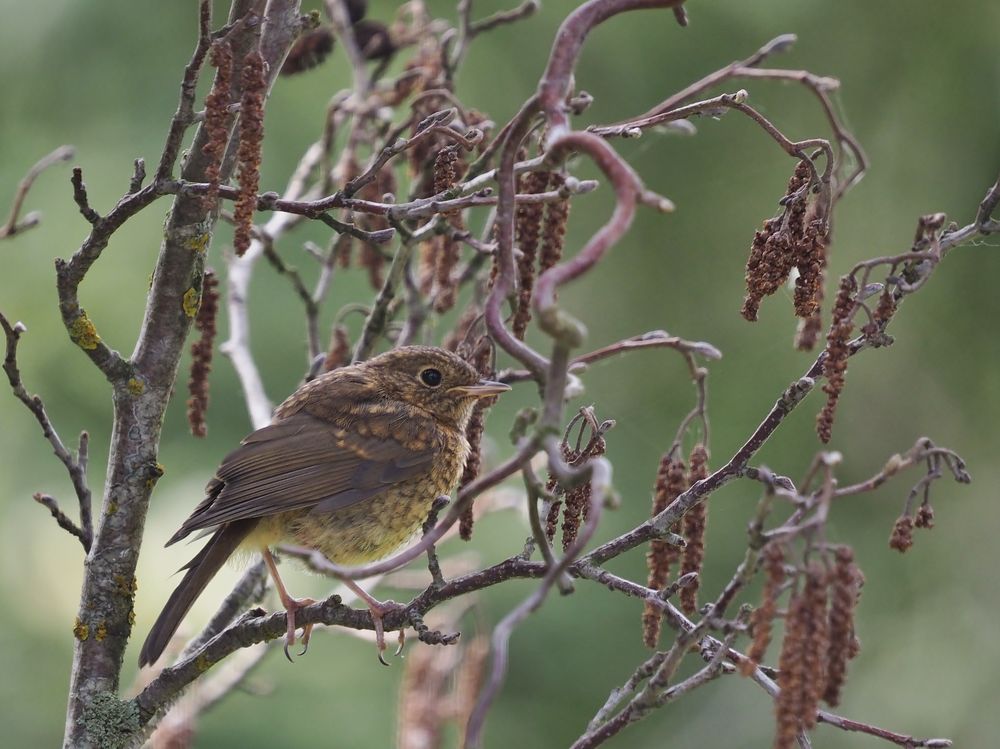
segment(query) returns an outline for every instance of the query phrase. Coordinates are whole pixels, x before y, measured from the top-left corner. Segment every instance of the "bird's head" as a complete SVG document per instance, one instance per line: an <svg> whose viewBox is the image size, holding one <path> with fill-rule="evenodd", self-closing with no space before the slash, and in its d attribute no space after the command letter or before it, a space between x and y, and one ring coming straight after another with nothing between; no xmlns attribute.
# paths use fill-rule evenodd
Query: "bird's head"
<svg viewBox="0 0 1000 749"><path fill-rule="evenodd" d="M452 423L464 430L476 402L482 398L497 395L511 389L507 384L482 379L474 367L457 355L442 348L422 346L405 346L390 351L366 361L362 366L376 382L376 387L382 397L402 401L432 413L441 420Z"/></svg>

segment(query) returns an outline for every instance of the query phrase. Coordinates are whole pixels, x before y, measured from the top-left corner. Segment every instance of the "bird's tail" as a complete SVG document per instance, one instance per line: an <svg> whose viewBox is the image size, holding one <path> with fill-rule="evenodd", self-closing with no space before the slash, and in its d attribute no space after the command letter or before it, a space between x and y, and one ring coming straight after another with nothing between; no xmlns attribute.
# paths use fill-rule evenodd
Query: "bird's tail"
<svg viewBox="0 0 1000 749"><path fill-rule="evenodd" d="M252 520L242 520L225 524L218 529L200 552L183 569L187 572L168 600L144 642L139 658L139 666L150 665L159 658L189 609L208 583L251 531L256 523Z"/></svg>

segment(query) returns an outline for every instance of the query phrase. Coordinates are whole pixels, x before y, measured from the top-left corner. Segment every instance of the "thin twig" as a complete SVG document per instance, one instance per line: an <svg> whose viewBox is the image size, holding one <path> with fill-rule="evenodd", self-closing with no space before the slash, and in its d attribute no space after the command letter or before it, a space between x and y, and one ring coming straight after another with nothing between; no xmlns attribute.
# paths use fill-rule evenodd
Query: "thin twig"
<svg viewBox="0 0 1000 749"><path fill-rule="evenodd" d="M50 510L60 526L79 538L85 550L89 552L93 538L93 528L91 516L91 493L86 478L89 438L87 432L81 432L76 458L66 448L55 429L39 396L29 394L23 384L17 362L17 349L20 338L28 329L20 322L11 325L5 316L0 312L0 325L5 333L6 345L3 367L14 395L23 403L34 416L57 457L67 470L79 503L80 525L75 525L59 508L55 499L48 495L40 493L35 495L35 500Z"/></svg>
<svg viewBox="0 0 1000 749"><path fill-rule="evenodd" d="M70 145L63 145L43 157L31 167L19 183L13 199L8 219L0 228L0 240L14 236L38 225L42 215L38 212L32 212L26 215L23 220L19 220L23 205L28 193L36 180L43 171L62 161L67 161L73 158L76 150Z"/></svg>

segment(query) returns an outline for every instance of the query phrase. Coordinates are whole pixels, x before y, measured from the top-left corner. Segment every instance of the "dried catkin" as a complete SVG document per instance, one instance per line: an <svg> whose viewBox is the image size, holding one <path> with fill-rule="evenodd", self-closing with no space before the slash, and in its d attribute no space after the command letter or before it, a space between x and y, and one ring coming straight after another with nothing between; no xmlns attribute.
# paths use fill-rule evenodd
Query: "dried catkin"
<svg viewBox="0 0 1000 749"><path fill-rule="evenodd" d="M686 489L685 464L680 460L675 459L667 452L661 459L657 473L652 504L651 516L655 517L668 507L670 503ZM678 547L661 539L655 539L650 542L650 547L646 556L648 571L647 587L656 590L662 590L668 583L670 576L670 567L678 560L680 553ZM642 619L643 641L647 647L654 649L658 642L661 624L661 613L658 607L647 602L644 607ZM678 530L676 524L672 531Z"/></svg>
<svg viewBox="0 0 1000 749"><path fill-rule="evenodd" d="M683 534L686 542L681 561L681 575L694 574L693 580L680 591L681 608L690 615L697 611L697 595L700 584L700 578L705 552L705 535L708 515L707 502L703 500L692 506L684 516L683 525ZM704 445L699 443L692 451L689 460L690 467L687 478L688 489L708 476L708 453Z"/></svg>
<svg viewBox="0 0 1000 749"><path fill-rule="evenodd" d="M217 278L212 270L206 269L203 278L201 299L194 324L201 336L191 346L192 359L188 387L190 396L187 402L187 416L192 434L198 437L204 437L207 433L206 415L209 402L209 387L208 376L212 368L213 348L217 330L216 325L219 298Z"/></svg>
<svg viewBox="0 0 1000 749"><path fill-rule="evenodd" d="M239 145L237 152L239 191L234 207L234 250L238 256L242 256L250 246L254 215L259 187L261 159L264 129L264 108L267 89L267 80L264 61L259 51L253 50L245 57L243 67L243 92L241 100L239 123Z"/></svg>

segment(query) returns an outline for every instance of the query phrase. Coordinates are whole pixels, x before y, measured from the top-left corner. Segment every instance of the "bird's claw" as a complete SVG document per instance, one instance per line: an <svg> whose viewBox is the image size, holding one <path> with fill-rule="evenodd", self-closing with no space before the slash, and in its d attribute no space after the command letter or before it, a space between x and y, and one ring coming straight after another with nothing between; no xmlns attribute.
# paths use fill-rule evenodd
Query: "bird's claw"
<svg viewBox="0 0 1000 749"><path fill-rule="evenodd" d="M400 628L398 635L398 645L396 650L394 654L395 657L400 657L403 651L405 643L405 630Z"/></svg>
<svg viewBox="0 0 1000 749"><path fill-rule="evenodd" d="M387 649L384 640L384 631L380 631L381 627L377 627L376 631L378 652L377 650L377 656L380 663L385 666L391 665L385 659L383 653ZM398 634L398 645L396 649L393 653L394 657L400 657L403 651L405 643L405 630L401 629Z"/></svg>
<svg viewBox="0 0 1000 749"><path fill-rule="evenodd" d="M389 665L384 656L387 647L385 641L385 634L382 620L385 615L400 608L400 604L390 601L380 602L368 596L366 600L372 620L376 637L377 655L379 662L385 666ZM405 631L399 630L399 646L393 655L400 656L405 640Z"/></svg>
<svg viewBox="0 0 1000 749"><path fill-rule="evenodd" d="M289 650L296 643L295 611L317 602L310 598L296 599L290 598L282 602L286 608L287 631L283 651L289 662L294 662ZM307 624L302 629L302 650L297 655L304 656L307 651L314 624Z"/></svg>

